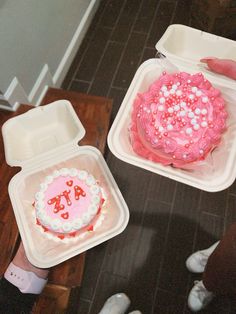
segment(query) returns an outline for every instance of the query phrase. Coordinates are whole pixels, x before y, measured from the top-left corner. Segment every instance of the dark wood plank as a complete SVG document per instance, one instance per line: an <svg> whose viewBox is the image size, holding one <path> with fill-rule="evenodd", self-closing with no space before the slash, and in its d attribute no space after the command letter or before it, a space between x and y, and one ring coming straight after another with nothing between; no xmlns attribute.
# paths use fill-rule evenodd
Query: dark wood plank
<svg viewBox="0 0 236 314"><path fill-rule="evenodd" d="M133 31L142 32L148 34L152 25L152 22L155 15L155 13L159 5L160 1L161 0L143 0L142 3L141 8L138 15L133 28Z"/></svg>
<svg viewBox="0 0 236 314"><path fill-rule="evenodd" d="M132 261L131 273L129 277L128 295L137 308L143 313L152 313L152 308L156 298L156 288L158 284L161 269L163 261L163 255L167 238L169 219L170 221L171 206L155 199L156 200L147 200L145 208L145 213L141 224L133 225L133 234L131 234L132 238L136 238L136 250L132 253L131 241L125 241L127 247L131 252L127 254L130 257L127 259ZM125 273L123 270L123 277Z"/></svg>
<svg viewBox="0 0 236 314"><path fill-rule="evenodd" d="M100 19L100 25L104 27L112 28L115 26L119 16L121 8L122 8L120 1L116 1L108 0L106 5L102 13L101 15L100 13L101 18Z"/></svg>
<svg viewBox="0 0 236 314"><path fill-rule="evenodd" d="M5 157L3 139L1 135L0 139L0 143L1 177L0 183L1 181L0 209L1 207L0 222L0 245L1 249L0 270L0 277L4 273L12 258L15 251L15 245L17 242L19 235L18 229L13 211L9 197L7 188L11 178L21 169L17 167L10 167L6 164ZM0 110L0 125L2 126L5 121L15 116L20 113L22 113L27 109L29 109L29 106L21 106L17 113L8 111Z"/></svg>
<svg viewBox="0 0 236 314"><path fill-rule="evenodd" d="M145 34L139 33L131 33L126 47L120 63L119 68L115 76L113 84L114 87L128 88L129 85L135 73L142 55L143 48L146 38ZM133 53L135 50L135 54Z"/></svg>
<svg viewBox="0 0 236 314"><path fill-rule="evenodd" d="M100 311L103 306L104 302L113 294L126 291L127 281L127 280L122 277L111 274L112 273L103 272L100 276L100 280L98 285L97 286L96 293L94 296L93 303L91 304L90 313L92 313L96 314ZM85 314L83 313L81 312L81 314Z"/></svg>
<svg viewBox="0 0 236 314"><path fill-rule="evenodd" d="M90 94L95 95L107 96L109 89L113 76L116 71L117 65L120 59L124 46L124 45L119 43L113 42L108 42L107 46L96 73L91 88L90 86L89 92Z"/></svg>
<svg viewBox="0 0 236 314"><path fill-rule="evenodd" d="M63 314L66 312L70 293L70 289L66 287L54 285L47 284L38 300L33 309L33 314L45 314L43 313L51 314L55 313L59 314Z"/></svg>
<svg viewBox="0 0 236 314"><path fill-rule="evenodd" d="M178 0L177 3L177 5L174 16L172 24L180 24L189 25L190 21L190 14L191 10L192 2L191 0Z"/></svg>
<svg viewBox="0 0 236 314"><path fill-rule="evenodd" d="M212 214L224 216L226 208L225 203L227 196L228 191L226 190L223 191L214 193L214 194L207 192L202 192L201 201L201 210Z"/></svg>
<svg viewBox="0 0 236 314"><path fill-rule="evenodd" d="M76 73L75 75L76 79L86 81L91 81L93 78L96 70L98 66L100 60L104 53L106 46L107 40L110 38L111 30L103 27L98 27L95 31L94 37L91 40L89 45L86 50L81 59L79 65L77 65ZM99 58L98 60L98 56L99 54Z"/></svg>
<svg viewBox="0 0 236 314"><path fill-rule="evenodd" d="M111 87L109 92L108 97L113 99L113 107L111 117L111 123L113 122L120 107L127 91L127 89Z"/></svg>
<svg viewBox="0 0 236 314"><path fill-rule="evenodd" d="M113 41L124 43L128 40L130 33L131 30L136 17L138 14L140 7L141 2L136 0L131 0L127 1L123 1L122 5L121 6L122 8L121 13L113 31L111 39Z"/></svg>
<svg viewBox="0 0 236 314"><path fill-rule="evenodd" d="M90 83L88 82L83 81L75 79L75 81L74 79L70 86L70 91L73 91L83 93L87 93L90 86Z"/></svg>
<svg viewBox="0 0 236 314"><path fill-rule="evenodd" d="M149 33L147 41L146 46L153 48L165 31L167 27L171 24L171 23L172 18L176 4L175 0L174 2L162 1L159 6L156 14L154 18L154 23L153 21L152 27Z"/></svg>
<svg viewBox="0 0 236 314"><path fill-rule="evenodd" d="M174 314L172 313L178 314L182 314L184 313L185 303L185 297L181 296L180 296L178 292L174 293L170 293L169 291L159 289L158 288L157 293L156 301L154 305L154 309L153 313L157 313Z"/></svg>

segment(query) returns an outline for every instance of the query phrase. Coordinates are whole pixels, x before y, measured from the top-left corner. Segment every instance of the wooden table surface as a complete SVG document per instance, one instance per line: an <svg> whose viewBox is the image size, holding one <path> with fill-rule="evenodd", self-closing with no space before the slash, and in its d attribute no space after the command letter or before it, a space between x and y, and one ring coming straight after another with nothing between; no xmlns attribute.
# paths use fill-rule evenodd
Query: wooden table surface
<svg viewBox="0 0 236 314"><path fill-rule="evenodd" d="M91 96L84 94L52 88L50 88L47 92L42 102L43 105L62 99L66 99L70 101L74 108L86 131L84 138L80 141L79 145L91 145L97 147L103 154L105 149L107 135L109 128L112 105L112 100L103 97ZM56 310L55 305L56 301L58 305L57 313L62 313L67 304L71 288L80 286L82 280L85 258L85 252L68 260L52 268L49 277L49 282L45 289L44 293L35 308L34 313L42 313L42 307L47 306L47 313L51 313ZM1 175L0 180L1 184L0 205L0 246L1 250L0 267L0 276L2 276L16 251L20 237L12 208L8 194L8 184L10 180L16 173L20 171L20 167L11 167L6 164L5 158L3 141L1 136L0 141L0 147ZM16 112L11 112L0 110L0 122L2 126L5 121L35 107L28 105L21 105ZM49 298L54 300L54 306L51 312L45 300Z"/></svg>

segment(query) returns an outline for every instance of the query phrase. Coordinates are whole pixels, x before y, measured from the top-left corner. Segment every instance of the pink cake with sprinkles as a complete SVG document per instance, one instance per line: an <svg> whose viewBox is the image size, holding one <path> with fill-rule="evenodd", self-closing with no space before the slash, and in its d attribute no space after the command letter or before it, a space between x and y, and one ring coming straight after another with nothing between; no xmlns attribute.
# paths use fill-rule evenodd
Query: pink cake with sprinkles
<svg viewBox="0 0 236 314"><path fill-rule="evenodd" d="M164 71L161 76L149 87L148 91L138 94L134 102L133 107L130 129L130 137L133 150L140 156L152 161L180 168L187 164L202 160L218 146L221 140L222 134L226 129L226 125L227 113L225 107L225 102L221 95L220 90L214 88L201 72L193 75L183 72L168 74Z"/></svg>
<svg viewBox="0 0 236 314"><path fill-rule="evenodd" d="M62 239L75 236L83 231L92 231L94 222L98 216L104 201L101 187L93 175L84 170L80 170L73 168L62 168L55 171L50 175L46 177L40 185L39 189L35 195L35 200L34 204L37 224L42 227L44 232L48 232Z"/></svg>

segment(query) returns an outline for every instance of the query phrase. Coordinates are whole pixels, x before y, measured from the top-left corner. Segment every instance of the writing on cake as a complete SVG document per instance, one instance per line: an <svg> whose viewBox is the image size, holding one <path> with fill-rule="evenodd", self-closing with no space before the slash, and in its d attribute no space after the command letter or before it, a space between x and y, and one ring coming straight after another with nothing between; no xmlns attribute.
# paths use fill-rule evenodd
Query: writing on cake
<svg viewBox="0 0 236 314"><path fill-rule="evenodd" d="M47 176L43 182L40 185L39 191L35 194L35 201L34 203L36 219L37 224L43 228L45 232L49 232L54 235L62 239L69 237L75 236L80 232L86 230L93 231L93 223L98 216L104 203L104 199L101 188L93 175L84 170L80 170L73 168L63 168L53 172L51 175Z"/></svg>

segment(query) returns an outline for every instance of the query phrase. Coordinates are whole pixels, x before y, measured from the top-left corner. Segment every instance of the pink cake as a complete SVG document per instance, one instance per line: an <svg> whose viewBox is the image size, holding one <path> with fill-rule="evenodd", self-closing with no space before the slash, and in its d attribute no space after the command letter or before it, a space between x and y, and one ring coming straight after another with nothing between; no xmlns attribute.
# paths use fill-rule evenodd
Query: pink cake
<svg viewBox="0 0 236 314"><path fill-rule="evenodd" d="M226 128L226 123L227 113L225 109L225 102L219 90L213 87L211 83L200 73L192 75L184 72L169 74L163 72L160 78L153 83L145 93L138 94L134 102L130 128L130 137L133 150L139 155L147 159L167 165L172 165L175 167L182 167L187 164L205 159L206 157L220 142L222 134Z"/></svg>
<svg viewBox="0 0 236 314"><path fill-rule="evenodd" d="M93 231L93 224L100 211L104 201L101 188L95 178L85 170L78 170L74 168L63 168L53 172L53 173L45 178L44 182L40 184L40 189L35 195L35 201L34 205L36 214L36 218L37 224L43 227L44 231L48 231L62 239L66 237L75 236L82 230Z"/></svg>

